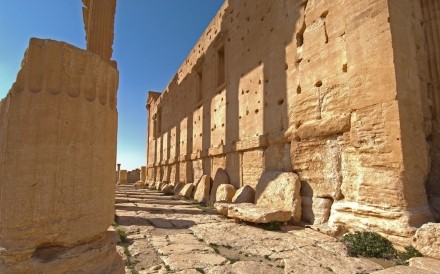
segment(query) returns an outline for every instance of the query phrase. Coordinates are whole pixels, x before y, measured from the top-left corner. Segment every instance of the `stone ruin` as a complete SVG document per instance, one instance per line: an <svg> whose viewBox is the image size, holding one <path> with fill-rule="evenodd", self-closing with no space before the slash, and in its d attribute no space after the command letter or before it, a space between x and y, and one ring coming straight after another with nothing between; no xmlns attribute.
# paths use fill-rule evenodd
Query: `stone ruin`
<svg viewBox="0 0 440 274"><path fill-rule="evenodd" d="M254 0L227 0L163 92L150 92L148 98L148 129L147 182L169 182L181 188L183 183L195 183L204 175L214 176L217 170L223 169L236 189L246 186L254 189L265 172L294 173L300 179L301 219L306 224L345 230L370 230L378 232L400 245L407 245L416 229L427 222L440 219L440 117L438 111L440 104L440 51L440 12L437 0L376 0L372 1L346 0L325 1L321 0L276 1Z"/></svg>
<svg viewBox="0 0 440 274"><path fill-rule="evenodd" d="M118 71L115 63L111 58L116 0L84 0L84 15L87 37L87 50L83 50L62 42L32 38L26 52L16 81L7 95L0 103L0 273L62 273L66 272L85 273L125 273L122 260L115 248L115 242L107 230L113 221L115 195L113 170L116 162L116 140L117 120L116 97L118 85ZM18 181L15 173L18 169L22 173Z"/></svg>

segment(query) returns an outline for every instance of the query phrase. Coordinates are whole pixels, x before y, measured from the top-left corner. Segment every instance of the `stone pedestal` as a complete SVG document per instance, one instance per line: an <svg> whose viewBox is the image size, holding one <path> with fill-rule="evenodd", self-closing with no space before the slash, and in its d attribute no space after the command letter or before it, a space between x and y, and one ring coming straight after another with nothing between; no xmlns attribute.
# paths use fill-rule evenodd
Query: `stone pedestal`
<svg viewBox="0 0 440 274"><path fill-rule="evenodd" d="M119 176L118 185L124 185L128 183L128 174L127 170L120 170L119 172Z"/></svg>

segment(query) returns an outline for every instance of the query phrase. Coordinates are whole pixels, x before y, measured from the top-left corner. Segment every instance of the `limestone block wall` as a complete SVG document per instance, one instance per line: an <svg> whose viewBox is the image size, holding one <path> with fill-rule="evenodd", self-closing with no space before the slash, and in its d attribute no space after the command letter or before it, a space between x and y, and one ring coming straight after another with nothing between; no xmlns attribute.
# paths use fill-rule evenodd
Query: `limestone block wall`
<svg viewBox="0 0 440 274"><path fill-rule="evenodd" d="M304 221L317 224L326 223L333 227L342 226L348 229L368 229L384 234L396 243L407 244L416 227L432 219L427 197L433 202L438 192L425 190L436 189L437 157L435 128L437 119L434 100L438 75L438 6L435 0L374 1L348 0L270 1L228 0L222 7L162 94L151 93L147 105L149 112L147 181L193 182L205 174L213 176L218 168L224 168L235 187L246 185L255 186L264 171L288 171L297 173L301 179Z"/></svg>
<svg viewBox="0 0 440 274"><path fill-rule="evenodd" d="M140 180L141 169L136 169L135 170L129 171L127 173L127 182L131 184L136 182Z"/></svg>
<svg viewBox="0 0 440 274"><path fill-rule="evenodd" d="M431 168L427 183L427 187L431 208L436 221L440 222L440 121L439 117L440 103L440 4L434 0L423 0L417 5L414 4L412 19L414 45L417 62L418 74L413 76L418 78L420 82L420 104L422 108L422 118L419 114L417 123L419 132L423 131L430 150L429 159L431 164ZM423 123L420 121L423 117Z"/></svg>
<svg viewBox="0 0 440 274"><path fill-rule="evenodd" d="M117 124L116 95L119 71L96 55L61 42L32 38L22 63L22 67L12 88L0 106L0 273L52 273L54 269L61 272L70 271L102 273L106 272L117 273L123 269L120 258L116 252L114 243L106 233L114 218L114 167L116 160L116 134ZM16 176L16 170L20 170L20 177Z"/></svg>

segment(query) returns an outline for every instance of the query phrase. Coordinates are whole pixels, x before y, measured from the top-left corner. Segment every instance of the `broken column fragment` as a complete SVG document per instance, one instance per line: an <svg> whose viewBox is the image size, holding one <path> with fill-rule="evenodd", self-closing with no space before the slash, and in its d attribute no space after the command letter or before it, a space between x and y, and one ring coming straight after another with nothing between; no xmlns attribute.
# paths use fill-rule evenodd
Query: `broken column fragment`
<svg viewBox="0 0 440 274"><path fill-rule="evenodd" d="M54 269L61 272L74 271L92 273L123 273L123 263L107 230L114 220L114 166L116 162L116 131L117 125L116 94L118 83L118 71L97 55L62 42L32 38L16 81L6 98L0 103L0 179L0 273L52 273ZM21 171L20 181L16 176L17 169Z"/></svg>
<svg viewBox="0 0 440 274"><path fill-rule="evenodd" d="M118 183L119 185L123 184L127 184L128 182L128 174L127 170L120 170L119 174L119 178Z"/></svg>
<svg viewBox="0 0 440 274"><path fill-rule="evenodd" d="M116 9L116 0L83 0L84 7L83 8L83 17L85 26L87 45L87 50L99 55L104 61L109 62L112 56L112 48L114 36L114 17Z"/></svg>

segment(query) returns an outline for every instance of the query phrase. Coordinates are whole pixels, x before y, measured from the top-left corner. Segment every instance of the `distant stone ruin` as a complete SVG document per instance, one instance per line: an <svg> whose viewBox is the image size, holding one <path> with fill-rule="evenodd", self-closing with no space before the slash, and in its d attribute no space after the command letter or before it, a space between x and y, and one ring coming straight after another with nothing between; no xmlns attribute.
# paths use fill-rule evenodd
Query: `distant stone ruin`
<svg viewBox="0 0 440 274"><path fill-rule="evenodd" d="M398 244L407 245L416 228L434 219L440 221L440 117L438 111L440 104L440 43L440 13L437 0L361 1L355 0L303 1L228 0L222 7L196 44L163 93L150 92L148 98L148 133L147 182L195 183L204 175L214 176L217 169L224 169L235 189L245 186L255 188L264 172L297 173L301 182L301 220L306 223L347 230L365 229L379 232Z"/></svg>
<svg viewBox="0 0 440 274"><path fill-rule="evenodd" d="M32 38L24 58L16 81L6 97L0 101L0 273L125 273L122 259L116 251L115 243L107 230L114 220L115 181L117 112L116 107L116 97L118 85L118 72L115 62L110 60L113 40L113 24L116 0L90 0L89 10L87 38L89 44L94 43L96 50L86 51L62 42ZM97 28L102 23L106 23L104 28ZM100 8L105 3L107 9ZM20 170L20 177L15 176ZM94 8L95 3L99 9Z"/></svg>

